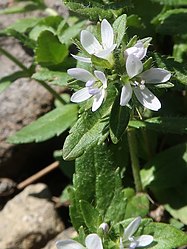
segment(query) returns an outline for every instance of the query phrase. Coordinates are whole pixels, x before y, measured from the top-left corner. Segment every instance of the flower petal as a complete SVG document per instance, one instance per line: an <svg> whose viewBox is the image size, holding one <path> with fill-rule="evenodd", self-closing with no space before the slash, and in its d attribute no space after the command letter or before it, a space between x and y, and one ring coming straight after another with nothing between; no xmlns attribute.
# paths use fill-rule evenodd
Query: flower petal
<svg viewBox="0 0 187 249"><path fill-rule="evenodd" d="M113 29L109 22L105 19L103 19L101 23L101 32L102 44L104 49L110 48L113 44L114 36Z"/></svg>
<svg viewBox="0 0 187 249"><path fill-rule="evenodd" d="M82 30L84 31L81 31L81 35L80 40L82 45L86 51L90 54L94 54L102 50L103 49L99 42L98 41L93 35L93 34L86 30Z"/></svg>
<svg viewBox="0 0 187 249"><path fill-rule="evenodd" d="M104 99L105 95L105 91L102 87L99 92L99 94L98 92L95 96L94 94L94 98L92 106L92 111L95 112L101 105Z"/></svg>
<svg viewBox="0 0 187 249"><path fill-rule="evenodd" d="M112 46L107 49L105 49L95 54L95 56L99 57L100 58L106 59L111 52L115 49L116 45L117 44L113 44Z"/></svg>
<svg viewBox="0 0 187 249"><path fill-rule="evenodd" d="M67 72L70 76L76 79L81 81L86 82L90 80L95 80L95 77L88 71L84 69L80 68L70 68L72 69L68 69Z"/></svg>
<svg viewBox="0 0 187 249"><path fill-rule="evenodd" d="M69 240L71 239L67 240L57 241L56 244L57 249L85 249L85 247L84 247L79 243L73 240Z"/></svg>
<svg viewBox="0 0 187 249"><path fill-rule="evenodd" d="M128 57L131 53L132 54L138 58L140 60L141 60L145 57L147 52L147 48L145 48L143 43L141 41L137 41L137 43L132 47L126 49L124 53L124 54L127 59L127 55Z"/></svg>
<svg viewBox="0 0 187 249"><path fill-rule="evenodd" d="M146 87L143 89L142 90L138 87L136 87L135 89L134 87L134 92L137 98L142 105L147 108L154 111L158 111L161 107L161 104L157 97L147 88Z"/></svg>
<svg viewBox="0 0 187 249"><path fill-rule="evenodd" d="M133 220L127 227L124 231L124 234L123 239L126 240L127 240L135 233L139 226L141 222L141 217L139 216Z"/></svg>
<svg viewBox="0 0 187 249"><path fill-rule="evenodd" d="M87 236L85 241L86 247L88 249L103 249L102 242L101 243L101 238L96 234L91 234Z"/></svg>
<svg viewBox="0 0 187 249"><path fill-rule="evenodd" d="M136 239L137 243L138 241L138 247L143 247L148 245L152 243L154 239L153 240L153 236L149 235L143 235L141 236L137 238Z"/></svg>
<svg viewBox="0 0 187 249"><path fill-rule="evenodd" d="M170 79L171 75L172 74L168 71L160 68L152 68L148 70L147 70L140 75L143 80L145 80L146 83L161 83L166 82Z"/></svg>
<svg viewBox="0 0 187 249"><path fill-rule="evenodd" d="M122 90L120 100L120 105L123 106L127 105L130 100L132 96L132 88L130 84L131 83L126 83L122 88Z"/></svg>
<svg viewBox="0 0 187 249"><path fill-rule="evenodd" d="M127 58L126 62L126 66L127 74L128 74L130 78L132 78L142 72L143 68L143 65L141 61L137 57L132 54L130 54Z"/></svg>
<svg viewBox="0 0 187 249"><path fill-rule="evenodd" d="M105 89L107 88L107 79L105 75L102 71L95 70L94 73L97 79L98 79L102 82L104 90Z"/></svg>
<svg viewBox="0 0 187 249"><path fill-rule="evenodd" d="M91 58L84 57L71 54L76 60L87 63L91 63Z"/></svg>
<svg viewBox="0 0 187 249"><path fill-rule="evenodd" d="M71 100L72 102L79 103L88 99L93 96L89 93L89 89L90 88L86 87L84 88L83 88L80 90L76 92L71 96Z"/></svg>

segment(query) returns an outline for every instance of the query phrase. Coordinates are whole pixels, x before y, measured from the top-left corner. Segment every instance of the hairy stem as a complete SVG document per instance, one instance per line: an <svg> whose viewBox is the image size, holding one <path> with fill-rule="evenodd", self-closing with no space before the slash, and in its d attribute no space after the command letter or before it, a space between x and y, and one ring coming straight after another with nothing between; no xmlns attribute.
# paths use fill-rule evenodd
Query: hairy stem
<svg viewBox="0 0 187 249"><path fill-rule="evenodd" d="M136 192L142 192L143 190L142 184L140 176L140 172L139 163L137 152L137 143L135 134L135 130L133 128L129 128L127 131L128 137L128 141L130 153L131 161L132 171L134 179L135 186L136 190Z"/></svg>

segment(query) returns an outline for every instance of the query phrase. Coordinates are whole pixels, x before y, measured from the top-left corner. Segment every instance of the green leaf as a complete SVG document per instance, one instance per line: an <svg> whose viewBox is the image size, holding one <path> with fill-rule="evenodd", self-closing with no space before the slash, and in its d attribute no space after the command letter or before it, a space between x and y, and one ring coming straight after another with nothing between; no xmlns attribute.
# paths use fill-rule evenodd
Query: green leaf
<svg viewBox="0 0 187 249"><path fill-rule="evenodd" d="M131 120L129 123L129 127L132 127L137 129L146 127L148 129L157 131L161 133L165 133L182 134L187 134L187 118L185 117L156 117L148 119L147 119L144 121L135 120Z"/></svg>
<svg viewBox="0 0 187 249"><path fill-rule="evenodd" d="M112 107L112 109L110 117L110 135L111 139L114 144L117 144L124 133L128 124L130 117L130 109L126 106L120 106L119 101L119 96L118 96L115 101Z"/></svg>
<svg viewBox="0 0 187 249"><path fill-rule="evenodd" d="M131 27L142 28L140 29L144 28L144 26L141 19L138 15L132 14L133 15L129 15L127 18L127 24L128 28L130 25Z"/></svg>
<svg viewBox="0 0 187 249"><path fill-rule="evenodd" d="M52 84L56 85L65 86L67 85L67 81L72 78L65 72L53 71L52 71L46 68L40 68L40 70L32 75L32 78L38 80L44 81L49 83Z"/></svg>
<svg viewBox="0 0 187 249"><path fill-rule="evenodd" d="M11 74L0 79L0 92L4 91L11 83L20 78L29 77L30 75L30 73L26 71L19 71L15 72Z"/></svg>
<svg viewBox="0 0 187 249"><path fill-rule="evenodd" d="M186 33L187 33L186 29L187 15L187 9L183 8L179 9L174 9L166 11L160 14L159 15L159 16L154 19L153 24L154 22L157 26L156 27L157 32L164 34L173 35L183 35Z"/></svg>
<svg viewBox="0 0 187 249"><path fill-rule="evenodd" d="M141 176L142 182L144 187L148 187L151 188L153 187L157 189L161 189L178 186L181 183L186 181L187 177L187 144L179 144L164 151L156 155L153 160L149 161L141 171Z"/></svg>
<svg viewBox="0 0 187 249"><path fill-rule="evenodd" d="M10 7L2 10L0 10L0 14L9 14L22 13L35 10L44 9L45 5L44 4L40 4L35 2L27 2L29 3L24 3L17 6Z"/></svg>
<svg viewBox="0 0 187 249"><path fill-rule="evenodd" d="M99 109L95 112L88 111L82 114L81 116L71 130L69 136L66 138L63 149L63 158L66 160L72 160L78 157L84 153L86 149L94 145L105 140L108 134L108 129L105 128L108 124L108 119L106 118L109 113L116 94L116 92L114 88L113 88L108 91L108 94L106 100Z"/></svg>
<svg viewBox="0 0 187 249"><path fill-rule="evenodd" d="M38 39L38 42L35 53L36 57L36 61L41 64L46 65L54 65L62 63L68 54L68 49L66 45L61 43L60 42L57 36L55 36L52 32L48 31L43 31L40 35Z"/></svg>
<svg viewBox="0 0 187 249"><path fill-rule="evenodd" d="M187 4L186 0L161 0L163 1L159 0L151 0L152 2L156 2L157 4L157 2L163 5L171 5L178 6L183 5L183 6L187 5Z"/></svg>
<svg viewBox="0 0 187 249"><path fill-rule="evenodd" d="M120 16L114 21L113 26L115 37L115 42L117 45L117 47L119 47L122 41L126 31L126 28L127 16L128 15L124 14Z"/></svg>
<svg viewBox="0 0 187 249"><path fill-rule="evenodd" d="M143 193L138 193L140 194L137 194L128 199L128 200L125 212L125 218L129 218L139 216L144 217L148 214L149 210L149 202L148 195Z"/></svg>
<svg viewBox="0 0 187 249"><path fill-rule="evenodd" d="M92 55L91 58L92 63L96 66L98 66L104 68L111 69L112 67L112 66L109 61L95 56L96 55Z"/></svg>
<svg viewBox="0 0 187 249"><path fill-rule="evenodd" d="M56 135L58 136L66 130L76 121L77 115L77 105L73 104L69 104L62 107L61 108L57 108L48 113L41 117L37 120L28 125L13 135L8 138L8 142L17 144L22 143L39 142L44 141L55 136Z"/></svg>
<svg viewBox="0 0 187 249"><path fill-rule="evenodd" d="M182 64L174 60L174 58L163 56L160 55L156 53L150 55L153 57L153 58L155 66L163 68L166 68L168 70L172 73L172 79L176 81L177 81L182 84L187 85L187 67L184 63L182 67L181 65Z"/></svg>
<svg viewBox="0 0 187 249"><path fill-rule="evenodd" d="M11 84L11 82L9 81L4 81L0 83L0 93L7 89Z"/></svg>
<svg viewBox="0 0 187 249"><path fill-rule="evenodd" d="M91 204L86 201L82 200L80 200L80 206L81 210L85 223L89 230L96 233L98 228L102 221L99 215L99 213Z"/></svg>
<svg viewBox="0 0 187 249"><path fill-rule="evenodd" d="M79 22L75 24L74 24L66 29L65 30L63 29L59 29L57 33L58 37L62 44L63 43L64 43L68 45L72 43L73 42L73 38L74 38L79 34L85 23L85 21L81 21L83 22Z"/></svg>
<svg viewBox="0 0 187 249"><path fill-rule="evenodd" d="M25 18L17 20L14 24L10 25L7 29L6 27L6 33L9 33L11 29L12 30L13 30L20 33L25 33L27 30L32 28L37 25L37 23L41 20L38 18L33 17L35 18Z"/></svg>
<svg viewBox="0 0 187 249"><path fill-rule="evenodd" d="M153 236L154 237L154 241L149 246L150 249L169 249L178 248L178 247L187 245L187 235L183 232L170 225L162 223L157 223L151 222L143 228L143 234L149 234Z"/></svg>

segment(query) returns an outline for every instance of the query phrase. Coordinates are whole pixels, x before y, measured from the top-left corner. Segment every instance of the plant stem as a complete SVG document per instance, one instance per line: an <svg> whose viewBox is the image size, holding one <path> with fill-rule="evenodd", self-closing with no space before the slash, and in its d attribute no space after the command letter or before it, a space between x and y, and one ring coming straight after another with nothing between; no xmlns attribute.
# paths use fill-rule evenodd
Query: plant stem
<svg viewBox="0 0 187 249"><path fill-rule="evenodd" d="M67 103L61 98L61 97L53 88L43 81L37 80L37 82L38 82L50 92L56 99L60 101L63 105Z"/></svg>
<svg viewBox="0 0 187 249"><path fill-rule="evenodd" d="M23 65L20 61L7 51L1 47L0 48L0 53L4 54L4 55L12 61L22 69L25 71L28 71L28 68Z"/></svg>
<svg viewBox="0 0 187 249"><path fill-rule="evenodd" d="M130 154L131 159L132 171L134 179L135 186L136 192L142 192L143 190L142 184L140 176L140 172L139 163L137 152L137 143L135 133L135 129L131 128L130 127L127 131Z"/></svg>

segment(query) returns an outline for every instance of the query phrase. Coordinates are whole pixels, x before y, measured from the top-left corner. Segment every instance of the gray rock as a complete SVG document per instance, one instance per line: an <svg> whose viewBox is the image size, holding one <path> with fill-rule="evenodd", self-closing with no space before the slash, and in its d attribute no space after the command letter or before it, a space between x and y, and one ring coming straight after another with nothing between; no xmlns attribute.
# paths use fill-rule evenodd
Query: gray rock
<svg viewBox="0 0 187 249"><path fill-rule="evenodd" d="M48 189L46 185L41 183L39 184L31 185L26 188L19 194L9 201L4 208L0 213L0 248L5 249L41 249L49 240L53 238L63 230L64 230L64 226L62 222L58 216L55 210L53 203L49 201L50 197L51 197Z"/></svg>
<svg viewBox="0 0 187 249"><path fill-rule="evenodd" d="M59 234L53 239L47 243L47 245L43 248L41 249L56 249L55 242L59 240L63 240L72 239L76 237L77 235L77 233L74 228L71 227L63 231Z"/></svg>

